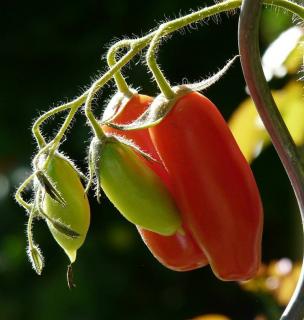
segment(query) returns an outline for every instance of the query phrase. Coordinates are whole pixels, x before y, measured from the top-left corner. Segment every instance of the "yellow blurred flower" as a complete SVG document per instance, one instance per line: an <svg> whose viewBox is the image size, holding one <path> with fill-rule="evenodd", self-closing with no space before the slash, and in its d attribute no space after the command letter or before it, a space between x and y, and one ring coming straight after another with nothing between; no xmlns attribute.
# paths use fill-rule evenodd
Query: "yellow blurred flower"
<svg viewBox="0 0 304 320"><path fill-rule="evenodd" d="M262 150L264 148L270 144L270 139L262 122L251 98L247 98L244 102L240 104L229 120L229 126L242 152L249 163L253 161L258 156ZM282 116L296 144L301 146L304 142L304 120L303 88L302 84L296 81L292 81L283 88L283 89L272 92Z"/></svg>
<svg viewBox="0 0 304 320"><path fill-rule="evenodd" d="M277 39L271 43L262 57L263 71L268 82L274 77L283 77L287 74L297 74L303 68L304 60L303 52L304 48L304 29L299 26L294 26L279 35ZM260 153L264 148L270 144L270 139L256 110L251 98L247 98L239 106L233 114L229 122L230 127L234 136L238 143L242 152L249 163L253 161ZM304 143L304 115L303 92L303 85L294 80L281 89L273 92L273 96L285 122L296 144L300 145Z"/></svg>
<svg viewBox="0 0 304 320"><path fill-rule="evenodd" d="M258 274L255 278L245 282L240 283L245 290L257 293L264 292L262 293L267 293L273 296L277 303L283 306L287 305L291 297L296 286L297 281L300 274L301 264L299 263L292 263L288 258L284 258L277 261L272 261L267 265L263 265L260 270Z"/></svg>

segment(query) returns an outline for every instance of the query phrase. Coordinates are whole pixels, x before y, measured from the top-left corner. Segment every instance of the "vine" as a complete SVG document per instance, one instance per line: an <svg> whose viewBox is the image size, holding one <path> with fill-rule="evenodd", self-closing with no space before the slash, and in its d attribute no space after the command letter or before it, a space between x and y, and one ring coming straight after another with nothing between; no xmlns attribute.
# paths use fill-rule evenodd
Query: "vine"
<svg viewBox="0 0 304 320"><path fill-rule="evenodd" d="M261 10L261 6L259 2L254 0L245 0L242 6L239 23L239 47L243 72L247 84L252 98L256 106L262 120L272 140L274 146L278 154L287 173L296 196L299 207L303 225L304 227L304 167L302 159L271 94L270 90L264 75L260 59L259 44L259 21ZM304 291L304 270L302 266L302 270L297 287L291 300L281 318L283 320L288 320L303 319L304 315L304 303L303 299Z"/></svg>
<svg viewBox="0 0 304 320"><path fill-rule="evenodd" d="M16 200L29 214L27 233L29 245L29 255L33 261L39 275L43 266L43 259L39 249L32 239L32 224L35 218L40 216L36 209L40 196L35 196L33 201L28 202L23 199L23 194L28 186L37 178L38 171L44 171L59 148L62 140L76 113L84 106L85 114L95 136L101 140L104 135L101 128L101 123L94 115L92 109L92 103L97 94L107 82L114 78L118 91L126 96L131 96L134 92L128 85L121 72L122 68L138 54L147 47L146 58L147 65L163 96L169 101L174 99L178 93L172 87L157 63L156 52L163 38L189 25L218 14L237 9L241 7L239 37L241 59L246 80L252 96L255 101L264 122L282 159L296 193L304 222L304 176L303 167L295 146L277 109L270 94L260 66L257 42L257 35L259 16L262 5L279 7L293 13L304 21L304 7L289 0L265 0L261 1L253 0L226 0L171 21L161 24L157 29L142 37L133 39L125 39L118 42L109 49L107 56L109 68L103 75L92 84L88 90L74 100L50 110L38 118L33 125L32 131L38 146L38 151L33 160L33 173L20 185L15 195ZM304 306L300 302L300 296L304 294L304 270L296 292L282 319L301 319L294 317L304 316ZM49 118L65 111L69 112L54 138L50 141L46 140L42 133L41 127ZM38 168L38 163L41 155L45 155L45 160L42 168ZM117 52L122 49L128 50L121 58L117 60ZM87 192L92 182L91 169L86 191ZM253 45L247 47L247 43Z"/></svg>

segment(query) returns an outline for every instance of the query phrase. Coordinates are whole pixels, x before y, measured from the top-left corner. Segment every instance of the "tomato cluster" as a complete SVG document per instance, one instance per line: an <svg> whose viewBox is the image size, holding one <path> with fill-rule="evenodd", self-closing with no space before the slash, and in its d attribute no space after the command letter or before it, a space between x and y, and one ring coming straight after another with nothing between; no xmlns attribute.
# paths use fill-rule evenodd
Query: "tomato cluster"
<svg viewBox="0 0 304 320"><path fill-rule="evenodd" d="M130 148L127 152L136 154L137 160L137 167L124 155L123 141L115 143L121 146L108 157L112 160L107 164L106 156L100 156L98 169L100 173L99 179L106 194L109 194L109 186L117 198L110 198L120 211L132 222L136 225L143 240L154 256L164 265L172 270L183 271L195 269L209 264L218 278L225 280L245 280L254 276L259 266L261 257L261 243L263 219L263 211L258 189L250 167L243 156L225 121L213 103L201 94L188 91L178 97L163 120L151 128L128 131L118 130L103 124L103 130L109 137L132 140L140 149L140 154ZM134 94L125 104L118 105L112 120L117 124L131 123L147 110L153 99L145 95ZM180 221L167 233L161 231L169 220L165 218L170 213L175 222ZM146 181L143 171L158 177L157 181ZM132 179L130 192L126 192L127 182L120 179ZM159 189L163 196L154 201L153 195ZM172 199L175 206L166 207L167 199ZM121 174L122 162L128 176ZM102 181L112 171L111 176L107 178L108 186ZM146 206L151 206L150 214L145 214ZM131 203L135 198L141 204L136 206ZM152 159L143 157L142 153L151 155Z"/></svg>
<svg viewBox="0 0 304 320"><path fill-rule="evenodd" d="M102 190L125 218L135 225L144 242L158 261L168 268L177 271L186 271L196 269L209 264L217 277L223 280L245 280L254 276L260 266L263 211L258 189L250 167L241 152L225 121L213 103L202 95L187 88L182 87L176 90L175 100L168 101L134 93L129 97L121 99L114 96L104 113L100 136L92 139L89 154L91 178L95 175L97 184L97 191ZM41 216L45 218L53 236L69 257L72 264L75 260L77 251L84 241L89 227L90 219L89 203L78 173L71 161L57 152L48 159L46 154L41 155L37 163L37 179L36 206ZM126 130L129 124L134 125L140 118L149 118L156 109L158 115L153 123L148 121L134 130ZM41 262L35 254L31 254L39 274Z"/></svg>

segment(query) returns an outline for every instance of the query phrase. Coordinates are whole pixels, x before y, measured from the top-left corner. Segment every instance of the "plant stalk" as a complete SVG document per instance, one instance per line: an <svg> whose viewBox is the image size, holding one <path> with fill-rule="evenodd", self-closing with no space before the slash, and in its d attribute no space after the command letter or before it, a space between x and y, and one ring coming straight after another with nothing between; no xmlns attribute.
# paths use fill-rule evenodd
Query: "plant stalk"
<svg viewBox="0 0 304 320"><path fill-rule="evenodd" d="M273 144L279 156L288 176L296 196L300 211L303 226L304 224L304 167L301 157L276 105L272 96L263 72L261 62L259 46L259 24L262 5L262 1L258 0L244 0L241 7L238 32L240 57L244 76L252 98L263 122L271 138ZM304 317L304 270L302 265L302 270L294 293L280 320L302 320Z"/></svg>

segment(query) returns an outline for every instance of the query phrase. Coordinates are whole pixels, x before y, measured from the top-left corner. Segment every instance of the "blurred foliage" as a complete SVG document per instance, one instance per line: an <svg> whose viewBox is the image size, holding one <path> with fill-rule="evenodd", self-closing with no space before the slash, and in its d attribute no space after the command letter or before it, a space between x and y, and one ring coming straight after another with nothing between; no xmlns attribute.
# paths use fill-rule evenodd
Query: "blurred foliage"
<svg viewBox="0 0 304 320"><path fill-rule="evenodd" d="M293 51L291 51L285 62L285 66L289 74L294 74L298 73L303 63L303 53L304 49L303 48L304 37L303 35L300 39L298 44Z"/></svg>
<svg viewBox="0 0 304 320"><path fill-rule="evenodd" d="M252 162L259 155L263 148L264 148L270 144L270 138L258 114L251 98L247 98L235 111L229 121L229 126L243 153L248 162ZM301 83L294 80L290 82L281 89L272 92L275 101L290 132L296 144L301 146L304 142L304 126L303 87Z"/></svg>
<svg viewBox="0 0 304 320"><path fill-rule="evenodd" d="M273 41L274 41L278 34L279 34L285 30L292 25L292 13L286 12L281 9L276 8L275 10L264 10L262 15L261 18L261 38L263 42L264 42L266 46Z"/></svg>
<svg viewBox="0 0 304 320"><path fill-rule="evenodd" d="M304 32L300 27L293 27L284 32L284 36L279 36L267 49L262 59L264 70L270 80L274 77L282 77L288 73L292 75L291 79L280 89L272 92L273 97L283 118L286 125L290 132L292 137L297 145L300 146L304 144L304 128L303 85L295 77L300 71L304 54L303 44ZM269 136L257 111L251 98L247 97L236 109L230 118L229 123L230 128L241 149L247 161L251 163L255 158L259 156L262 150L271 143Z"/></svg>
<svg viewBox="0 0 304 320"><path fill-rule="evenodd" d="M299 262L294 263L290 260L286 258L283 258L277 261L272 261L267 265L262 265L256 277L255 278L239 284L246 290L255 293L258 297L264 301L265 307L265 314L267 314L267 318L273 319L281 317L280 316L281 311L280 306L286 306L291 298L296 286L298 278L300 274L301 266Z"/></svg>
<svg viewBox="0 0 304 320"><path fill-rule="evenodd" d="M267 265L262 265L257 275L254 279L241 283L241 286L246 290L257 293L265 293L271 295L276 301L279 305L286 306L288 303L296 286L297 280L300 274L301 266L299 262L294 263L290 260L286 258L283 258L277 261L272 261Z"/></svg>
<svg viewBox="0 0 304 320"><path fill-rule="evenodd" d="M107 67L104 58L108 44L125 35L143 34L166 17L175 17L213 1L186 0L144 2L136 0L88 1L53 1L45 7L30 0L26 2L3 2L0 10L2 29L1 45L0 148L0 208L1 214L0 235L0 319L11 320L95 319L114 320L122 318L136 320L183 320L206 314L222 314L233 320L259 319L274 302L266 299L263 294L251 291L245 291L235 283L225 283L216 279L208 267L193 272L179 273L167 270L155 261L142 242L135 228L124 220L104 197L100 207L90 193L92 221L86 242L79 252L78 262L74 265L74 276L77 288L71 291L66 287L65 267L69 262L53 240L46 226L38 222L34 229L36 241L40 244L46 258L46 267L42 276L38 277L32 270L25 253L26 241L24 233L26 218L22 209L14 203L13 194L16 187L29 173L31 156L35 149L30 132L33 119L53 105L71 99L83 91L95 76ZM301 225L295 200L287 178L273 149L268 147L252 165L263 199L265 211L265 227L263 243L263 260L267 262L287 256L294 261L301 257ZM172 83L181 83L186 76L190 82L202 78L214 71L237 52L237 30L238 14L233 14L228 18L224 15L215 23L201 24L196 32L187 29L183 37L178 33L165 43L159 52L159 61ZM228 120L235 108L246 98L240 65L235 65L226 76L206 93ZM82 169L86 169L85 157L91 134L81 113L77 118L62 148ZM288 14L266 9L264 13L261 33L263 50L281 32L292 23ZM157 90L141 60L137 58L125 71L129 82L142 87L145 93L156 94ZM100 113L103 106L114 92L111 84L105 88L100 98L100 107L95 111ZM60 115L45 126L45 133L51 136L62 121ZM276 89L280 91L286 85L284 81ZM294 107L288 106L291 113Z"/></svg>

